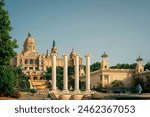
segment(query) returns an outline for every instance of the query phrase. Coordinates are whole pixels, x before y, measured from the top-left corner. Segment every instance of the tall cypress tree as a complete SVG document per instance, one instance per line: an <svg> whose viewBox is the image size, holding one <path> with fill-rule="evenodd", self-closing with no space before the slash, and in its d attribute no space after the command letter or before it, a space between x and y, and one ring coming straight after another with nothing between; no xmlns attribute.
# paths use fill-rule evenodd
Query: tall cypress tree
<svg viewBox="0 0 150 117"><path fill-rule="evenodd" d="M11 24L10 26L10 21L8 13L4 8L5 2L5 0L0 0L0 95L11 96L13 96L15 93L15 88L17 81L17 76L16 76L14 68L11 67L10 63L11 59L15 56L16 53L15 53L14 49L17 48L16 40L12 39L11 35L10 37L10 32L12 29Z"/></svg>

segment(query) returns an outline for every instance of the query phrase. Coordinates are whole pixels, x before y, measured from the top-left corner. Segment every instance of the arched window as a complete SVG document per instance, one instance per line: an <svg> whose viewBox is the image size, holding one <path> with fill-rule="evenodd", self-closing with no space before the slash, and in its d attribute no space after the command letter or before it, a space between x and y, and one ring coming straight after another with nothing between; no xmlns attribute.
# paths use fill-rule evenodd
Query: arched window
<svg viewBox="0 0 150 117"><path fill-rule="evenodd" d="M107 66L105 64L105 69L107 69Z"/></svg>

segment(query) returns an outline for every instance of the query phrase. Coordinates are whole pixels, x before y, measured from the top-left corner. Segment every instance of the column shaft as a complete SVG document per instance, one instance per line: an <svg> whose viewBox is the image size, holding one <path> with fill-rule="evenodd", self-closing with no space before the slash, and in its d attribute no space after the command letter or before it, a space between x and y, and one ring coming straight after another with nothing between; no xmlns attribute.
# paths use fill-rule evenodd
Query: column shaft
<svg viewBox="0 0 150 117"><path fill-rule="evenodd" d="M75 60L75 91L79 91L79 57L80 56L76 55Z"/></svg>
<svg viewBox="0 0 150 117"><path fill-rule="evenodd" d="M104 86L104 75L102 73L102 89Z"/></svg>
<svg viewBox="0 0 150 117"><path fill-rule="evenodd" d="M68 90L68 59L67 55L64 55L64 65L63 78L64 76L63 83L63 89L66 93Z"/></svg>
<svg viewBox="0 0 150 117"><path fill-rule="evenodd" d="M52 54L52 90L56 90L56 55L54 54Z"/></svg>
<svg viewBox="0 0 150 117"><path fill-rule="evenodd" d="M89 91L90 91L90 55L86 55L85 58L86 56L86 90Z"/></svg>

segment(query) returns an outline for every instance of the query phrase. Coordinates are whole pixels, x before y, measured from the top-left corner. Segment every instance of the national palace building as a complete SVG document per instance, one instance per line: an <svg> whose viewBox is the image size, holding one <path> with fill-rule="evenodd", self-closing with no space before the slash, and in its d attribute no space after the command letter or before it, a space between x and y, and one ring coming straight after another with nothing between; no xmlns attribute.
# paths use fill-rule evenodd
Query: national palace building
<svg viewBox="0 0 150 117"><path fill-rule="evenodd" d="M17 54L17 55L14 60L13 63L15 66L19 67L23 70L24 74L26 74L29 79L34 80L38 80L43 79L44 75L47 70L47 68L51 67L52 64L51 59L51 54L53 53L57 54L57 66L61 67L65 66L64 65L63 57L61 58L58 57L58 52L55 41L53 41L53 42L50 54L47 49L46 54L38 54L38 52L36 50L36 45L35 41L31 35L32 34L28 33L28 37L26 38L24 42L23 49L22 53ZM71 54L70 52L70 57L68 61L68 66L71 66L75 64L75 60L74 60L77 53L72 49ZM82 58L79 58L79 64L82 65ZM84 71L82 69L80 73Z"/></svg>
<svg viewBox="0 0 150 117"><path fill-rule="evenodd" d="M46 86L42 85L44 84L44 76L47 69L48 68L52 66L51 55L51 54L55 53L57 56L56 62L56 66L62 67L64 66L64 62L63 57L58 57L58 52L55 41L53 41L52 47L50 51L51 52L46 51L46 54L39 54L36 50L36 45L35 41L29 32L28 35L24 42L23 47L23 49L22 53L18 53L16 57L14 58L13 63L16 67L20 67L23 71L23 73L27 76L30 81L30 85L32 85L32 87L36 87L38 89L42 89L46 87ZM146 81L147 83L147 79L150 78L150 71L146 70L147 71L144 71L144 67L142 63L143 59L139 56L136 61L137 61L137 64L135 69L111 69L109 66L108 56L105 52L101 57L102 57L101 65L99 69L100 70L95 71L90 73L90 81L91 79L90 86L91 88L98 87L109 87L113 81L118 80L122 80L125 86L125 87L132 88L134 85L134 79L138 77L143 78L145 83ZM75 57L77 54L73 49L70 54L70 56L68 60L68 66L71 66L75 65ZM86 76L83 68L81 66L79 70L80 80L82 82L86 82ZM79 57L79 65L82 66L82 59L83 58Z"/></svg>

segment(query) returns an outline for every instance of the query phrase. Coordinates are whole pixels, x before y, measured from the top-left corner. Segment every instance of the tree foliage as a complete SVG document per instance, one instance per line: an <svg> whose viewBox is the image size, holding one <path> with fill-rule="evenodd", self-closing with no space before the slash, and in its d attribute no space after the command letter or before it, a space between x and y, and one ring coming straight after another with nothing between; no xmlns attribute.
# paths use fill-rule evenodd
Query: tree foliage
<svg viewBox="0 0 150 117"><path fill-rule="evenodd" d="M57 78L57 82L56 83L58 84L56 84L58 88L58 89L62 90L63 88L63 68L61 67L57 67L56 70ZM74 66L68 66L68 80L69 84L68 82L70 88L70 85L73 89L74 85ZM48 68L46 73L45 74L46 80L52 80L52 68L50 68L52 67Z"/></svg>
<svg viewBox="0 0 150 117"><path fill-rule="evenodd" d="M75 66L69 66L68 69L68 75L69 85L68 85L70 89L74 89L75 85Z"/></svg>
<svg viewBox="0 0 150 117"><path fill-rule="evenodd" d="M61 67L56 67L56 74L57 80L56 78L57 82L56 81L57 84L55 85L59 88L58 89L62 90L63 86L63 68ZM46 80L52 80L52 69L50 66L47 70L46 75L45 73Z"/></svg>
<svg viewBox="0 0 150 117"><path fill-rule="evenodd" d="M5 2L4 0L0 0L0 53L1 57L0 58L0 95L10 96L14 96L16 93L16 86L18 81L16 73L14 69L14 68L11 67L10 63L11 59L15 56L16 52L15 53L14 49L17 48L16 40L13 40L11 36L10 35L10 31L12 30L12 26L11 28L8 12L4 9Z"/></svg>
<svg viewBox="0 0 150 117"><path fill-rule="evenodd" d="M12 38L9 33L10 33L10 32L12 29L11 25L10 27L10 22L8 12L3 8L4 6L4 0L1 0L0 3L0 56L1 54L0 60L0 64L1 66L6 65L10 65L10 58L11 60L13 56L14 57L16 53L13 49L18 47L16 43L16 40L12 40Z"/></svg>
<svg viewBox="0 0 150 117"><path fill-rule="evenodd" d="M118 64L114 66L109 67L111 68L118 69L135 69L136 65L136 63L131 64L127 64L123 63L124 64Z"/></svg>
<svg viewBox="0 0 150 117"><path fill-rule="evenodd" d="M18 85L19 91L23 91L24 92L29 91L30 87L30 84L28 79L22 71L22 69L18 67L16 67L15 70L16 77L18 78L18 83L19 87Z"/></svg>
<svg viewBox="0 0 150 117"><path fill-rule="evenodd" d="M47 69L47 70L45 74L46 81L47 80L52 80L52 68L50 67L48 68Z"/></svg>
<svg viewBox="0 0 150 117"><path fill-rule="evenodd" d="M4 66L6 67L1 68L3 67L0 67L0 95L3 96L14 96L16 90L16 86L18 81L17 77L13 68L9 66Z"/></svg>
<svg viewBox="0 0 150 117"><path fill-rule="evenodd" d="M145 63L144 70L150 70L150 63L149 61L146 65Z"/></svg>
<svg viewBox="0 0 150 117"><path fill-rule="evenodd" d="M56 86L58 87L58 89L62 90L63 88L63 68L61 67L57 67L56 71L57 75L57 81L56 84L57 82Z"/></svg>
<svg viewBox="0 0 150 117"><path fill-rule="evenodd" d="M90 72L95 71L100 69L100 62L95 62L97 63L93 63L90 67L90 71L92 71Z"/></svg>
<svg viewBox="0 0 150 117"><path fill-rule="evenodd" d="M111 87L116 88L120 88L124 86L124 85L123 81L119 80L115 80L111 83Z"/></svg>

